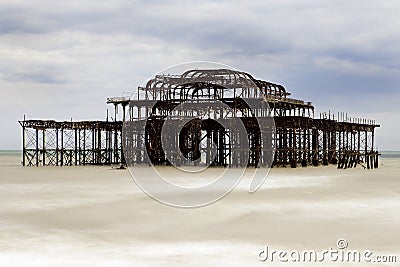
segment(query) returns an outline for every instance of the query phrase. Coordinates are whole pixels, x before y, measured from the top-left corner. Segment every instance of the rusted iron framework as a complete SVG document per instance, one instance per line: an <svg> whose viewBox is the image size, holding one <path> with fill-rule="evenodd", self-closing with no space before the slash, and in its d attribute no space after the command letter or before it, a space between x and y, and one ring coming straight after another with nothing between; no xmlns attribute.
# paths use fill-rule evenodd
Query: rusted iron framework
<svg viewBox="0 0 400 267"><path fill-rule="evenodd" d="M83 122L27 121L20 121L23 132L23 165L62 165L109 164L125 163L128 159L130 164L143 164L170 165L172 160L176 164L202 164L218 166L252 166L257 167L266 165L270 159L273 166L300 166L336 164L340 168L350 168L360 164L367 168L378 168L378 153L374 148L375 128L379 126L373 120L348 118L345 113L331 114L322 114L316 119L312 102L289 98L290 94L283 86L254 78L248 73L223 69L212 70L190 70L178 75L159 75L148 81L147 85L138 88L139 93L133 98L118 97L107 99L107 103L114 105L114 122L87 121ZM235 119L240 119L245 128L250 149L247 153L240 146L241 133L233 128L228 129L220 124L228 125ZM166 122L176 124L177 131L168 134L169 148L162 146L162 129ZM129 134L122 135L125 127L129 127ZM215 154L210 153L210 146L215 146ZM260 125L270 125L273 120L273 127L260 127ZM122 147L130 147L122 153ZM217 102L223 104L227 108L222 108ZM183 120L186 124L180 128Z"/></svg>
<svg viewBox="0 0 400 267"><path fill-rule="evenodd" d="M61 122L46 120L25 120L19 122L23 130L23 153L22 164L27 166L52 165L60 166L116 164L123 161L123 155L121 145L121 136L122 122L85 121L77 122Z"/></svg>

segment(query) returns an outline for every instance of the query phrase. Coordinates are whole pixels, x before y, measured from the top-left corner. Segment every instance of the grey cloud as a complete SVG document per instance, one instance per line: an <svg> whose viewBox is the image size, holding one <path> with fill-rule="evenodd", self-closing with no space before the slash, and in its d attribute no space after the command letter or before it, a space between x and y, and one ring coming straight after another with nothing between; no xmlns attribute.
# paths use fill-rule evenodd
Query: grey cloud
<svg viewBox="0 0 400 267"><path fill-rule="evenodd" d="M30 72L25 74L19 73L14 73L10 75L4 75L4 79L11 82L21 82L21 81L25 82L42 83L55 84L60 83L64 83L62 82L64 81L60 80L50 73L46 72L41 73L35 72Z"/></svg>
<svg viewBox="0 0 400 267"><path fill-rule="evenodd" d="M208 60L222 62L242 70L253 73L256 77L284 84L296 97L312 101L317 105L341 109L348 108L360 113L367 109L376 112L397 108L393 100L386 104L384 99L396 97L400 83L399 66L400 55L398 30L400 5L397 1L387 0L383 2L371 1L318 0L242 1L235 0L227 1L130 1L126 0L106 1L50 1L4 0L0 5L0 85L9 88L18 88L15 94L24 94L45 85L49 92L63 90L63 98L71 100L58 106L57 118L63 118L61 114L72 114L76 117L94 116L94 110L100 114L104 107L104 98L132 90L153 73L170 65L192 60ZM25 108L33 114L39 108L31 102ZM379 99L376 104L357 104L356 99L361 103L373 99ZM38 114L46 114L42 109ZM75 109L84 110L77 113Z"/></svg>

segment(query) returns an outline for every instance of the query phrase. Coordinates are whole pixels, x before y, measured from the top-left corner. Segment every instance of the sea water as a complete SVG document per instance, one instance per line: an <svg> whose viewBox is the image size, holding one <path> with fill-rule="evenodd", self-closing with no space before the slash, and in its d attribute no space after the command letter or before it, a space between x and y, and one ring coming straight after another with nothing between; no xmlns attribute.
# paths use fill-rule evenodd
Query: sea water
<svg viewBox="0 0 400 267"><path fill-rule="evenodd" d="M0 167L3 166L22 166L22 151L18 150L0 150Z"/></svg>

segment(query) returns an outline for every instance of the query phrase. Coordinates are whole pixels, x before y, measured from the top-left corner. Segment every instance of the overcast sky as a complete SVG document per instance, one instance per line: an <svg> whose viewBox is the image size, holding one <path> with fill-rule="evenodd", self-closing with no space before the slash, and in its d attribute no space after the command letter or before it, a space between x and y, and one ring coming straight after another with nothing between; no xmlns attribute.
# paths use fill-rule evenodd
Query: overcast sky
<svg viewBox="0 0 400 267"><path fill-rule="evenodd" d="M120 0L106 1L0 0L0 83L1 115L0 149L21 149L21 130L17 122L25 113L28 119L85 120L105 120L107 106L105 102L107 97L120 95L124 92L133 90L151 75L171 65L196 60L202 60L219 62L250 73L259 78L284 85L294 97L313 102L318 111L347 112L351 115L375 119L383 126L377 130L378 149L400 149L400 108L398 103L400 94L400 2L396 0L375 1L369 0L345 0L214 1L153 1L130 1Z"/></svg>

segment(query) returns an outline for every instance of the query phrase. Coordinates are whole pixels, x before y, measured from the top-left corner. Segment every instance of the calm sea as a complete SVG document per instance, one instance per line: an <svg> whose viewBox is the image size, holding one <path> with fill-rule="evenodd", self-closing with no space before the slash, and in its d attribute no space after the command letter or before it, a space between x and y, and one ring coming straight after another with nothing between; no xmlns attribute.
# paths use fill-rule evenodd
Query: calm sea
<svg viewBox="0 0 400 267"><path fill-rule="evenodd" d="M381 153L381 157L384 158L400 158L400 151L381 151L383 152L379 152Z"/></svg>
<svg viewBox="0 0 400 267"><path fill-rule="evenodd" d="M22 165L21 160L22 162L22 151L18 150L0 150L0 166L20 166Z"/></svg>
<svg viewBox="0 0 400 267"><path fill-rule="evenodd" d="M9 165L7 166L14 165L12 166L19 165L23 165L21 164L22 158L22 151L20 150L0 150L0 166L4 166ZM400 151L381 151L381 158L388 159L399 159L400 161Z"/></svg>

